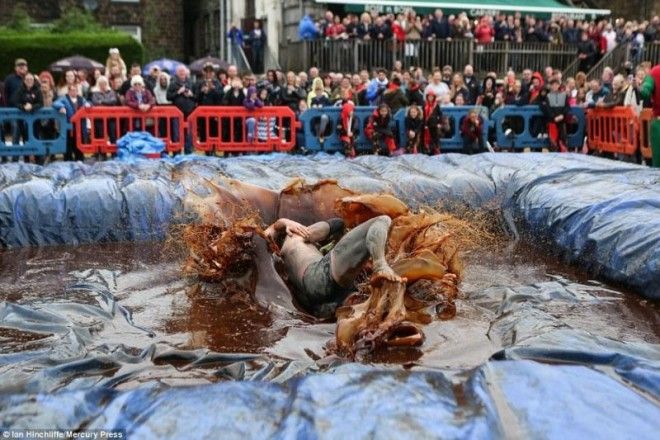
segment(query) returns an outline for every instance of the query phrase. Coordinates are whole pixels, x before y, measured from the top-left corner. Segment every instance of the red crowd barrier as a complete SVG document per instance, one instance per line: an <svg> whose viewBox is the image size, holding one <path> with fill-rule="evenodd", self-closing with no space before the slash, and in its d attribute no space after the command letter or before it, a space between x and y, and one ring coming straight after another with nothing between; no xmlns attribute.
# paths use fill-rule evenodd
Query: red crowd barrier
<svg viewBox="0 0 660 440"><path fill-rule="evenodd" d="M587 137L590 150L596 150L602 152L616 153L628 155L632 155L636 154L639 144L640 139L639 132L640 122L633 108L629 107L616 107L607 109L601 108L596 108L589 111L587 115Z"/></svg>
<svg viewBox="0 0 660 440"><path fill-rule="evenodd" d="M294 112L289 107L265 107L251 111L241 107L202 106L195 109L188 119L194 149L207 152L289 152L295 147L295 132L298 125Z"/></svg>
<svg viewBox="0 0 660 440"><path fill-rule="evenodd" d="M653 117L653 110L649 108L643 109L640 115L640 149L642 157L648 160L652 160L652 153L650 140L651 140L650 134L651 130L651 122L654 118Z"/></svg>
<svg viewBox="0 0 660 440"><path fill-rule="evenodd" d="M78 149L85 154L108 153L115 153L117 149L116 141L129 131L146 131L165 142L167 152L183 152L185 129L185 124L183 115L179 109L173 106L154 106L148 112L143 112L127 107L98 107L80 108L71 119Z"/></svg>

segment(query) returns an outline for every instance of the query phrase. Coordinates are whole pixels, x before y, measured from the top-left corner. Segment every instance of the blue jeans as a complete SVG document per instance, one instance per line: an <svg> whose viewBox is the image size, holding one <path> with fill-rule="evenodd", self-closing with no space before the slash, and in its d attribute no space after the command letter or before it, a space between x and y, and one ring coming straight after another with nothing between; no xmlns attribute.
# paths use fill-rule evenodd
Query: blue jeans
<svg viewBox="0 0 660 440"><path fill-rule="evenodd" d="M246 138L248 142L252 142L254 140L255 134L255 128L256 122L255 118L251 117L250 117L246 119L246 122L247 134Z"/></svg>

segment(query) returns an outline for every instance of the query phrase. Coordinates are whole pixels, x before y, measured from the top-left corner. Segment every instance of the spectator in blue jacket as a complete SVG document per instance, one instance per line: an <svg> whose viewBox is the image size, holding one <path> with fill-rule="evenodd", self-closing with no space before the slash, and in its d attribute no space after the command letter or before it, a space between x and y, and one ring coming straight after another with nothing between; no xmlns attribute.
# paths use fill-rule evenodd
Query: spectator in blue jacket
<svg viewBox="0 0 660 440"><path fill-rule="evenodd" d="M65 114L69 123L75 113L81 108L86 107L90 107L90 105L83 97L79 95L79 90L78 85L74 83L69 85L67 94L57 99L53 104L53 108L61 113ZM74 130L72 129L67 132L67 148L64 157L65 160L69 161L73 159L82 161L84 157L83 153L77 148L75 134ZM86 137L86 126L83 122L83 137Z"/></svg>
<svg viewBox="0 0 660 440"><path fill-rule="evenodd" d="M242 31L237 24L233 24L229 31L227 33L227 37L229 40L231 47L231 52L232 60L231 60L235 65L240 59L240 50L243 46L244 40L244 36Z"/></svg>
<svg viewBox="0 0 660 440"><path fill-rule="evenodd" d="M299 26L299 36L301 40L307 40L314 39L318 38L319 34L318 30L313 20L309 14L307 14L301 19Z"/></svg>

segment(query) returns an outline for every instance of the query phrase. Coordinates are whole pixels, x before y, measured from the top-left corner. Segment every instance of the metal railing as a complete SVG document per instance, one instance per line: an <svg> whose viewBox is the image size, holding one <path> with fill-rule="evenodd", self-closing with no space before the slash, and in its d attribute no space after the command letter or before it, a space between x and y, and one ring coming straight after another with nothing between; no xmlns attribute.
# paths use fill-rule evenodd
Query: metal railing
<svg viewBox="0 0 660 440"><path fill-rule="evenodd" d="M619 71L622 66L629 60L630 52L630 44L619 44L613 49L605 54L587 74L587 80L600 79L605 68L608 67L612 68L615 72Z"/></svg>
<svg viewBox="0 0 660 440"><path fill-rule="evenodd" d="M575 78L575 77L579 71L580 59L576 57L574 61L569 64L562 72L563 74L563 78Z"/></svg>
<svg viewBox="0 0 660 440"><path fill-rule="evenodd" d="M525 68L540 70L549 65L563 70L576 59L577 49L575 45L564 44L496 42L488 44L478 44L472 40L408 40L404 42L393 40L361 40L357 39L337 40L318 39L283 43L280 48L280 65L287 70L305 70L312 66L328 71L356 72L364 68L371 69L377 67L391 68L395 60L400 60L405 68L416 66L428 70L450 64L454 70L462 70L466 64L473 64L479 73L494 71L499 75L504 75L509 68L520 71Z"/></svg>
<svg viewBox="0 0 660 440"><path fill-rule="evenodd" d="M640 61L648 61L655 65L660 64L660 41L657 41L653 43L646 43L640 57Z"/></svg>
<svg viewBox="0 0 660 440"><path fill-rule="evenodd" d="M241 45L233 44L228 38L229 58L229 63L237 66L239 72L253 72L250 64Z"/></svg>

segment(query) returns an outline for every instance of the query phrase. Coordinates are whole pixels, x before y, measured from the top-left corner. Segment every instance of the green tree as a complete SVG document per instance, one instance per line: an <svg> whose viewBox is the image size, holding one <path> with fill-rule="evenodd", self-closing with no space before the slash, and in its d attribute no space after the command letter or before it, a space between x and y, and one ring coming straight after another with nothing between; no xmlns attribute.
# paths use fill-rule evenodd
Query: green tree
<svg viewBox="0 0 660 440"><path fill-rule="evenodd" d="M28 13L22 6L17 4L12 11L9 20L7 27L12 30L19 32L24 32L29 31L32 23L31 19Z"/></svg>
<svg viewBox="0 0 660 440"><path fill-rule="evenodd" d="M52 31L56 33L63 33L79 31L90 32L99 32L103 30L103 27L92 14L79 8L74 7L66 10L66 12L57 20L53 23Z"/></svg>

